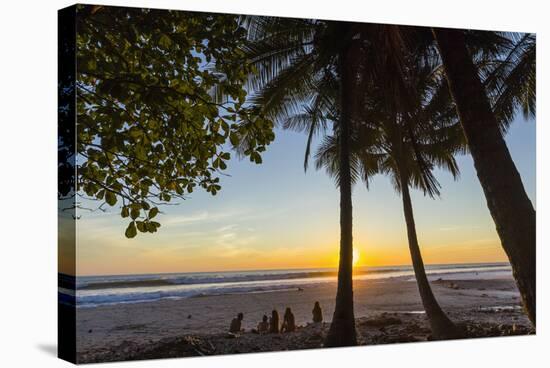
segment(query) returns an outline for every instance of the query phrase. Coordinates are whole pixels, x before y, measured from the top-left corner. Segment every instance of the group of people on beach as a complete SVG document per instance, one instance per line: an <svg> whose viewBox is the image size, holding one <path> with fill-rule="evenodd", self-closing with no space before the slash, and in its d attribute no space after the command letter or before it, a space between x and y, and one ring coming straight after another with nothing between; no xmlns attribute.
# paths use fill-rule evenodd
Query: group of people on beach
<svg viewBox="0 0 550 368"><path fill-rule="evenodd" d="M284 314L282 325L279 324L279 312L275 309L273 310L269 319L267 315L263 315L262 321L258 323L257 328L251 331L262 334L271 333L283 333L294 332L296 328L295 318L290 307L287 307ZM230 333L237 333L245 331L241 327L242 320L244 319L244 315L241 311L236 318L232 319L229 330ZM322 310L318 301L316 301L312 311L314 323L319 323L323 321Z"/></svg>

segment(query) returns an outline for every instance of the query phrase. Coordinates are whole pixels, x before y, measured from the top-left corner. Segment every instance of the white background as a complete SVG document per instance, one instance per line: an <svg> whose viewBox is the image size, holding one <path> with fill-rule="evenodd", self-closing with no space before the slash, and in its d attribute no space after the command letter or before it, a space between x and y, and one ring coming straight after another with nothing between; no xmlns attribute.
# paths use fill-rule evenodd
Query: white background
<svg viewBox="0 0 550 368"><path fill-rule="evenodd" d="M59 0L27 1L3 1L0 11L0 258L0 365L4 367L62 367L70 364L56 359L57 218L56 192L57 10L73 3ZM144 6L164 8L380 22L435 26L447 26L537 32L538 64L537 150L538 274L538 325L536 337L514 337L427 343L405 344L299 352L254 354L205 358L175 359L111 364L109 367L228 367L294 367L302 364L308 367L362 366L451 367L524 367L548 364L550 347L548 281L550 276L549 257L546 248L549 236L549 172L545 159L549 157L548 100L549 73L544 60L549 60L550 12L544 5L547 1L463 0L459 1L389 0L341 0L329 2L298 0L224 0L134 1L97 1L102 4Z"/></svg>

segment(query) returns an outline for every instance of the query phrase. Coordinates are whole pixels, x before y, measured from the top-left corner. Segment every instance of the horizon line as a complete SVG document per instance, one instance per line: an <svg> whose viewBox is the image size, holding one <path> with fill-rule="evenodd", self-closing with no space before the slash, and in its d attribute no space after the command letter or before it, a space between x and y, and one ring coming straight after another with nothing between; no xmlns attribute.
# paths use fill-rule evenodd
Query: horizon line
<svg viewBox="0 0 550 368"><path fill-rule="evenodd" d="M308 267L302 268L298 267L290 268L269 268L265 269L261 268L257 269L236 269L219 271L215 270L191 272L187 271L163 272L137 273L101 274L92 274L70 275L62 272L58 272L58 275L64 275L78 277L99 277L122 276L134 276L157 275L184 274L196 274L219 273L248 272L271 271L285 271L308 270L314 270L323 269L325 270L338 269L337 265L332 267ZM479 262L437 263L426 263L425 266L465 265L484 265L511 264L507 261L496 261L494 262ZM362 265L353 268L371 268L375 269L397 267L409 266L413 267L411 262L406 264L395 264L380 266L374 266Z"/></svg>

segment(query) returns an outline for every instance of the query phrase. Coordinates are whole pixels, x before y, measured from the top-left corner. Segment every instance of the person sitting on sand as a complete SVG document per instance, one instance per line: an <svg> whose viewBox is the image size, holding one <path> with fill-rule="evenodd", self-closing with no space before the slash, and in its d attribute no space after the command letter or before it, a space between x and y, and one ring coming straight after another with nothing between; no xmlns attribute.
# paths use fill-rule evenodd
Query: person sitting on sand
<svg viewBox="0 0 550 368"><path fill-rule="evenodd" d="M268 332L269 328L268 318L267 315L264 315L261 322L260 321L257 327L257 332L261 334L266 333Z"/></svg>
<svg viewBox="0 0 550 368"><path fill-rule="evenodd" d="M281 333L286 332L294 332L296 328L295 323L295 319L290 307L287 307L285 311L283 323L281 327Z"/></svg>
<svg viewBox="0 0 550 368"><path fill-rule="evenodd" d="M279 316L277 310L273 310L272 313L272 315L269 321L269 332L272 333L279 333Z"/></svg>
<svg viewBox="0 0 550 368"><path fill-rule="evenodd" d="M244 318L243 313L239 313L236 318L234 318L231 322L229 332L234 333L242 332L241 331L241 322L243 319Z"/></svg>
<svg viewBox="0 0 550 368"><path fill-rule="evenodd" d="M323 321L322 310L318 301L316 301L314 305L314 307L312 311L313 317L313 322L315 323L319 323Z"/></svg>

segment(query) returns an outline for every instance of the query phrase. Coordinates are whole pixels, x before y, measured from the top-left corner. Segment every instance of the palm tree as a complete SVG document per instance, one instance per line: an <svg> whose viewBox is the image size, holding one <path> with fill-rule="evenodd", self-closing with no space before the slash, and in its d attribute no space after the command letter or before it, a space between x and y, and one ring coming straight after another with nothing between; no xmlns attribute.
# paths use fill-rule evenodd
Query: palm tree
<svg viewBox="0 0 550 368"><path fill-rule="evenodd" d="M353 302L352 263L353 246L352 225L352 194L349 155L349 136L351 129L351 116L353 92L357 84L359 58L357 42L352 37L353 28L349 23L311 20L251 17L245 20L248 24L251 42L244 51L247 59L257 67L259 73L251 78L251 88L258 92L251 102L259 107L262 113L283 124L290 124L287 119L293 115L296 121L300 119L294 115L302 112L302 107L305 102L311 103L317 109L326 108L325 95L316 92L320 90L335 90L327 86L338 86L337 98L342 102L342 108L335 126L340 132L339 152L341 172L341 179L338 186L340 194L340 255L335 309L330 329L325 340L325 347L357 345ZM311 131L318 131L326 128L326 120L318 119ZM309 135L307 150L311 147L312 134Z"/></svg>
<svg viewBox="0 0 550 368"><path fill-rule="evenodd" d="M490 88L490 97L492 101L492 107L498 120L506 129L512 121L518 111L521 110L525 119L531 118L535 119L536 107L536 38L534 34L527 33L525 34L512 34L509 36L513 42L505 58L496 64L484 84Z"/></svg>
<svg viewBox="0 0 550 368"><path fill-rule="evenodd" d="M362 178L367 186L371 177L378 173L389 174L396 189L402 195L410 251L414 270L421 298L429 320L434 338L441 339L458 337L462 334L441 309L432 291L426 275L417 237L409 186L423 190L430 197L438 196L440 186L432 172L435 166L446 169L456 178L460 173L453 154L464 151L464 139L448 94L441 84L432 79L433 65L417 65L416 72L408 71L410 84L414 78L414 89L417 95L418 105L417 111L402 114L386 111L396 105L394 100L388 103L379 86L369 86L363 105L361 123L354 124L355 130L351 137L351 170L353 182ZM326 136L316 155L316 165L318 169L324 167L339 183L340 179L339 140L336 136ZM312 112L310 124L318 120L321 113L310 107L308 111ZM307 121L301 116L300 122ZM335 118L327 115L327 119Z"/></svg>
<svg viewBox="0 0 550 368"><path fill-rule="evenodd" d="M450 97L445 85L439 77L440 61L433 57L433 38L420 27L399 27L393 29L399 42L391 47L394 57L382 64L389 73L378 73L382 75L398 76L379 80L380 76L376 77L366 93L363 105L362 116L366 124L374 124L380 132L377 141L373 146L361 141L366 134L359 134L359 154L367 157L357 161L363 164L379 161L378 171L390 175L397 191L401 194L407 229L409 248L420 295L435 338L440 339L460 337L461 333L440 307L432 291L426 275L417 237L409 186L416 187L432 198L439 195L440 186L432 172L434 167L446 168L456 178L460 172L453 155L464 150L464 137L459 128ZM361 168L361 172L365 173L376 169Z"/></svg>
<svg viewBox="0 0 550 368"><path fill-rule="evenodd" d="M325 346L351 345L356 343L353 309L352 274L352 216L351 187L355 175L349 161L349 140L354 119L361 105L355 98L364 94L369 81L376 80L380 83L391 87L383 91L385 98L392 98L403 89L404 71L404 60L401 54L404 38L400 27L369 25L351 25L345 23L273 18L248 19L252 41L245 51L247 58L259 68L258 77L252 79L252 86L261 91L252 101L262 108L262 112L281 122L284 127L309 131L304 164L306 169L313 135L326 129L328 120L334 122L334 129L338 131L338 185L341 197L341 239L337 297L334 316ZM423 41L421 46L426 47L426 29L408 29L420 34L414 41ZM302 108L303 103L309 103L308 107ZM428 45L432 41L430 34ZM389 51L380 53L380 49Z"/></svg>
<svg viewBox="0 0 550 368"><path fill-rule="evenodd" d="M450 90L453 97L481 185L503 247L508 257L529 318L536 325L536 212L525 190L519 174L506 145L501 132L497 116L494 112L467 45L465 34L463 30L432 28L442 58ZM508 73L509 79L504 88L500 102L511 96L524 96L518 99L513 97L512 101L527 101L526 105L534 112L534 67L534 53L535 48L533 39L532 44L518 60L527 60L533 67L525 69L530 77L525 79L522 62L515 63L517 73ZM519 92L517 87L513 88L512 79L521 86ZM504 111L501 105L499 111Z"/></svg>
<svg viewBox="0 0 550 368"><path fill-rule="evenodd" d="M413 186L422 190L431 197L439 195L439 184L432 173L432 169L437 166L448 169L456 179L459 170L453 155L460 149L461 137L453 126L440 128L430 132L431 137L424 134L424 138L416 136L410 130L408 135L405 132L411 122L406 122L406 118L400 119L396 118L394 124L384 124L385 130L384 143L385 161L381 165L381 171L391 175L396 189L401 193L409 246L414 272L422 302L432 330L433 337L437 339L456 338L461 336L460 331L447 316L439 305L432 291L426 274L418 241L409 187Z"/></svg>
<svg viewBox="0 0 550 368"><path fill-rule="evenodd" d="M409 100L414 94L406 84L407 61L402 52L403 45L411 41L419 46L416 51L425 58L433 58L433 36L427 29L419 28L401 29L404 27L364 25L351 27L342 23L292 19L262 18L251 23L251 37L254 41L245 52L249 58L259 69L258 77L252 79L252 86L261 90L253 102L262 108L263 112L290 126L306 116L311 116L306 151L305 168L311 147L312 135L325 129L328 121L335 121L334 130L341 129L347 138L338 138L342 143L342 156L346 156L356 108L361 105L346 97L340 111L330 111L326 99L328 87L335 82L340 87L335 94L340 101L348 89L343 85L351 85L355 93L347 96L353 96L366 89L366 83L356 81L359 77L365 80L376 80L387 87L382 93L387 100L398 97L392 108L398 115L411 110ZM341 193L341 255L339 267L339 278L334 325L327 339L327 345L347 345L355 343L355 329L351 327L353 318L351 267L351 188L354 176L353 157L348 160L344 157L341 164L343 169L351 175L343 175L339 185ZM468 42L469 49L498 49L499 38L469 37ZM353 62L347 67L357 56L347 57L349 50L363 49L366 42L374 52L362 53L360 62ZM410 174L404 170L399 182L407 183ZM324 109L333 116L329 119L319 114L319 109ZM333 339L337 336L353 336L353 340L344 342L343 338ZM300 107L304 102L312 102L304 113ZM361 46L349 47L349 39L353 39ZM343 32L346 27L360 29L354 32ZM405 209L413 206L406 206L407 193L403 193ZM445 63L448 80L452 90L451 79ZM426 175L425 180L432 180L434 176ZM412 245L416 236L410 236ZM348 327L336 328L337 324ZM325 88L325 93L317 93ZM348 320L341 324L340 320Z"/></svg>
<svg viewBox="0 0 550 368"><path fill-rule="evenodd" d="M341 230L337 293L334 313L330 328L325 341L325 346L344 346L357 344L355 328L355 321L353 307L353 288L352 271L353 251L352 228L352 183L350 158L351 150L352 114L355 108L354 103L355 98L354 94L357 87L358 80L357 76L360 53L357 42L352 42L340 51L338 63L338 76L340 80L340 117L337 128L339 133L338 138L340 178L338 185L340 192L340 224Z"/></svg>

